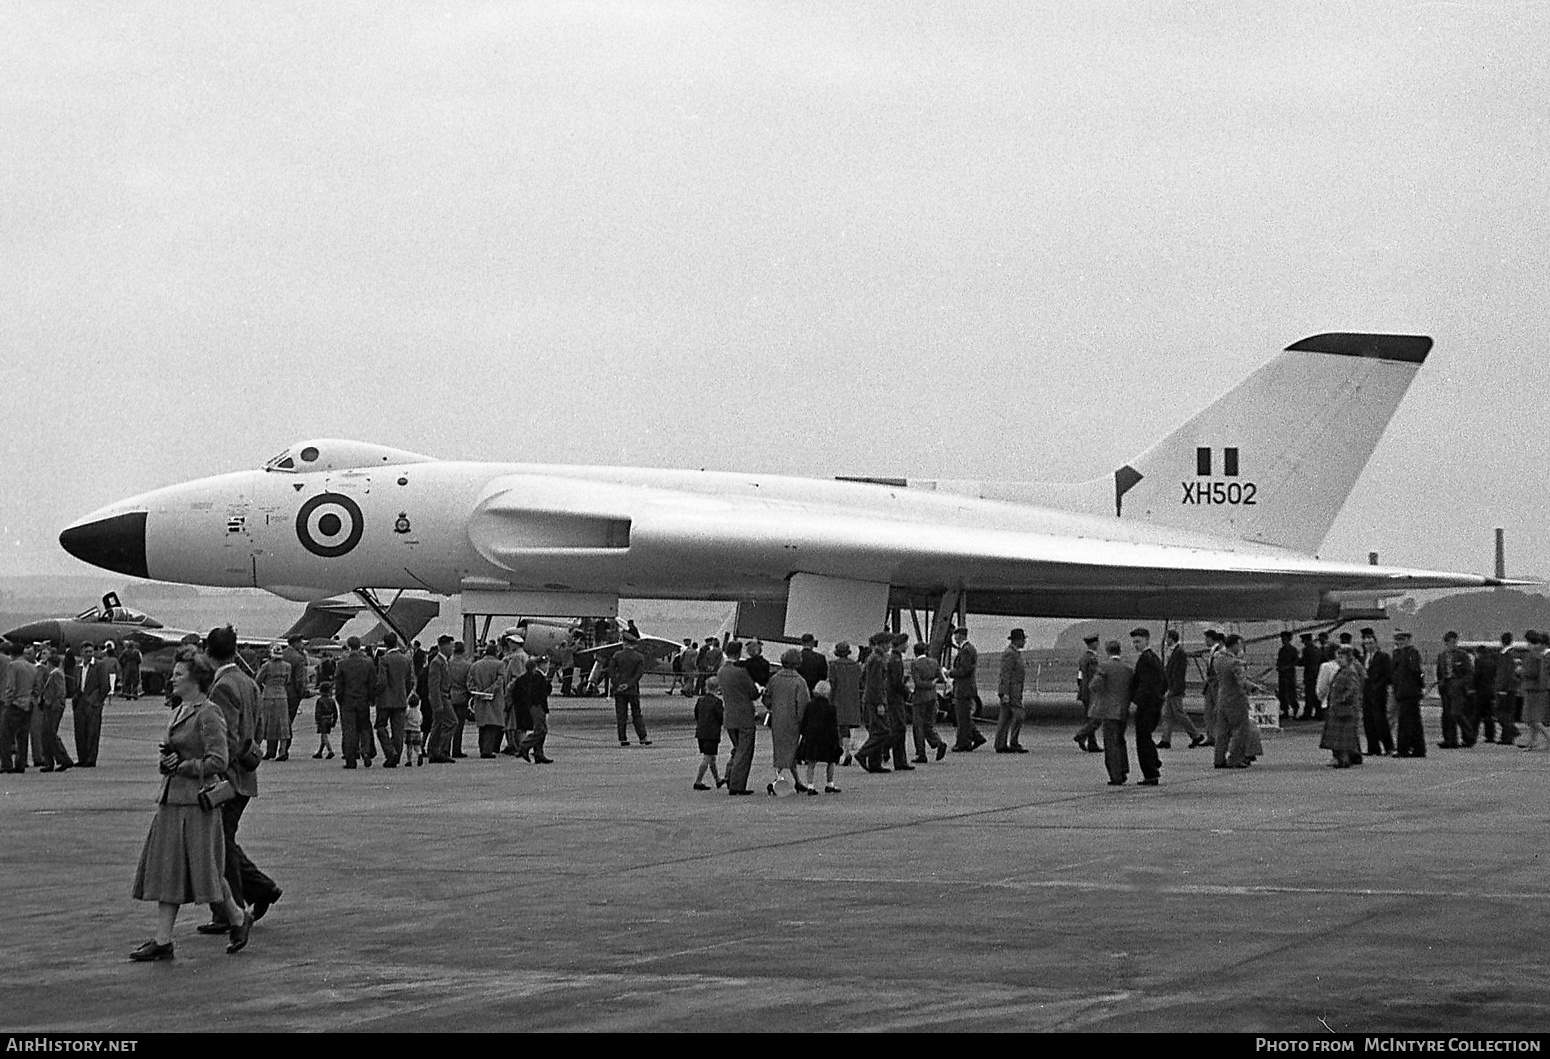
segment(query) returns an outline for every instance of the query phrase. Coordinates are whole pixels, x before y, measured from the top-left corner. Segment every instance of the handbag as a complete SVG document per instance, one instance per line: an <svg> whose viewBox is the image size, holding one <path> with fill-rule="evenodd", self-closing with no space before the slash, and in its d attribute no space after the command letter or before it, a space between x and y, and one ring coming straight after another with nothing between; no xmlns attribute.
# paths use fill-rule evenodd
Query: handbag
<svg viewBox="0 0 1550 1059"><path fill-rule="evenodd" d="M200 776L202 787L197 796L197 801L201 809L208 812L230 800L236 795L235 787L225 778L220 777L206 783L203 758L200 760Z"/></svg>
<svg viewBox="0 0 1550 1059"><path fill-rule="evenodd" d="M210 811L230 800L236 795L235 787L225 778L213 781L200 790L198 797L198 803L203 810Z"/></svg>

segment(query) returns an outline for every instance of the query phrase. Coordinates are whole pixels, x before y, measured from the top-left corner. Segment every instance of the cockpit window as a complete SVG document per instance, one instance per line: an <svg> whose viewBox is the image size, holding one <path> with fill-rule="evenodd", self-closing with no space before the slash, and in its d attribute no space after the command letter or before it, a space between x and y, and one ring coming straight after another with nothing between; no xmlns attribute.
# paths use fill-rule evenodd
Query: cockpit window
<svg viewBox="0 0 1550 1059"><path fill-rule="evenodd" d="M274 457L265 464L265 471L295 471L295 462L288 449L287 450Z"/></svg>
<svg viewBox="0 0 1550 1059"><path fill-rule="evenodd" d="M315 462L319 456L319 451L316 447L308 446L301 450L300 456L303 462Z"/></svg>

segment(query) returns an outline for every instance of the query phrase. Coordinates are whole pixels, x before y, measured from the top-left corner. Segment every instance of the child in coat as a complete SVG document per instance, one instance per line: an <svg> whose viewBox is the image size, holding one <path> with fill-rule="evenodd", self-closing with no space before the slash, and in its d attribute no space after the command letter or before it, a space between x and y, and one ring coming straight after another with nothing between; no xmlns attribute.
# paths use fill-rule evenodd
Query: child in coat
<svg viewBox="0 0 1550 1059"><path fill-rule="evenodd" d="M834 782L834 769L842 754L836 711L830 699L832 688L827 680L815 683L812 696L799 718L799 741L796 760L805 764L807 793L813 797L818 793L813 784L816 762L824 762L827 767L825 793L842 793Z"/></svg>
<svg viewBox="0 0 1550 1059"><path fill-rule="evenodd" d="M423 749L421 700L417 692L411 691L407 698L407 708L405 712L404 753L403 764L407 767L425 764L425 757Z"/></svg>
<svg viewBox="0 0 1550 1059"><path fill-rule="evenodd" d="M316 759L326 757L331 760L335 755L330 740L330 733L338 718L338 707L332 693L332 683L325 682L319 685L319 693L315 706L315 715L316 729L320 736L320 745L318 751L312 756Z"/></svg>
<svg viewBox="0 0 1550 1059"><path fill-rule="evenodd" d="M698 698L694 709L696 738L702 758L693 788L698 791L707 791L713 789L702 782L708 769L718 789L727 783L719 774L716 761L724 720L724 704L719 695L719 680L713 675L707 680L705 693Z"/></svg>

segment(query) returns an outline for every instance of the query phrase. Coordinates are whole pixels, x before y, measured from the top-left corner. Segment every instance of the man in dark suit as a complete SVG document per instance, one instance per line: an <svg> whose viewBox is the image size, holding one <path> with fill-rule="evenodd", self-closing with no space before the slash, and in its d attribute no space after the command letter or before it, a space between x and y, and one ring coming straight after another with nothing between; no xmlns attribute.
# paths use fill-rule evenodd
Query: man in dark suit
<svg viewBox="0 0 1550 1059"><path fill-rule="evenodd" d="M1395 747L1387 716L1388 700L1393 668L1391 656L1381 649L1374 629L1365 628L1360 631L1366 659L1362 715L1369 756L1378 756L1393 752Z"/></svg>
<svg viewBox="0 0 1550 1059"><path fill-rule="evenodd" d="M1442 707L1442 724L1443 740L1437 746L1447 749L1473 746L1477 740L1477 731L1471 718L1470 699L1474 683L1473 660L1468 652L1459 647L1459 634L1450 630L1444 637L1444 649L1436 659L1437 687Z"/></svg>
<svg viewBox="0 0 1550 1059"><path fill-rule="evenodd" d="M613 655L608 664L609 681L615 702L617 733L621 747L628 747L627 722L633 722L638 741L641 746L651 745L641 711L639 684L646 671L645 656L635 647L636 639L626 636L622 645Z"/></svg>
<svg viewBox="0 0 1550 1059"><path fill-rule="evenodd" d="M81 675L81 689L72 707L78 767L95 768L99 747L103 705L107 696L109 684L109 673L106 661L97 656L94 645L87 644L83 648Z"/></svg>
<svg viewBox="0 0 1550 1059"><path fill-rule="evenodd" d="M1128 775L1128 756L1124 735L1128 720L1132 689L1133 672L1120 657L1121 645L1116 639L1105 643L1106 658L1100 663L1091 681L1091 696L1090 717L1100 722L1109 785L1123 785Z"/></svg>
<svg viewBox="0 0 1550 1059"><path fill-rule="evenodd" d="M1281 716L1288 719L1296 718L1298 711L1297 681L1296 677L1300 659L1298 650L1292 643L1293 633L1284 630L1280 635L1281 643L1276 660L1279 706Z"/></svg>
<svg viewBox="0 0 1550 1059"><path fill-rule="evenodd" d="M1131 631L1132 644L1138 655L1134 669L1130 701L1135 704L1135 739L1137 760L1143 776L1138 785L1157 786L1160 778L1160 761L1153 738L1153 733L1160 719L1166 687L1166 678L1162 661L1151 647L1149 629L1138 627Z"/></svg>
<svg viewBox="0 0 1550 1059"><path fill-rule="evenodd" d="M1395 757L1426 757L1425 739L1420 710L1420 702L1424 692L1425 676L1419 651L1413 646L1411 633L1397 630L1394 634L1395 649L1392 656L1393 668L1393 692L1397 707L1398 730Z"/></svg>
<svg viewBox="0 0 1550 1059"><path fill-rule="evenodd" d="M225 877L236 903L251 908L255 921L262 918L283 893L280 887L249 858L237 841L237 834L246 806L258 793L257 770L261 757L254 749L252 738L258 717L260 694L257 683L236 664L237 638L231 626L211 630L203 642L204 651L217 668L209 695L211 702L221 709L226 723L228 768L226 776L237 794L220 806L225 846ZM203 934L228 933L231 924L212 905L212 920L197 929Z"/></svg>
<svg viewBox="0 0 1550 1059"><path fill-rule="evenodd" d="M802 635L801 660L798 666L798 673L806 680L810 693L818 682L828 678L828 663L824 655L816 650L817 641L812 633Z"/></svg>
<svg viewBox="0 0 1550 1059"><path fill-rule="evenodd" d="M444 634L438 638L436 650L432 652L427 664L427 696L422 705L422 715L434 713L434 721L425 742L428 761L434 763L452 763L456 760L451 755L453 737L457 726L457 720L451 704L451 684L448 662L453 641L452 636Z"/></svg>
<svg viewBox="0 0 1550 1059"><path fill-rule="evenodd" d="M1091 681L1097 670L1101 661L1098 653L1099 635L1089 634L1083 637L1084 649L1077 662L1077 692L1085 720L1073 737L1079 748L1088 752L1100 752L1095 734L1101 726L1101 722L1091 715Z"/></svg>
<svg viewBox="0 0 1550 1059"><path fill-rule="evenodd" d="M1306 719L1313 719L1318 711L1319 702L1317 692L1318 674L1324 660L1322 652L1314 643L1312 634L1304 633L1300 638L1303 645L1300 654L1300 660L1303 672L1304 702L1302 717Z"/></svg>
<svg viewBox="0 0 1550 1059"><path fill-rule="evenodd" d="M335 697L338 706L342 733L341 738L345 769L355 769L358 757L369 769L374 755L371 709L376 689L376 668L362 650L360 638L352 635L346 642L347 654L337 662L334 672Z"/></svg>
<svg viewBox="0 0 1550 1059"><path fill-rule="evenodd" d="M953 750L957 752L970 752L987 741L974 724L973 710L977 699L977 649L967 640L969 628L960 626L953 631L955 648L950 673L955 715L957 723L957 738Z"/></svg>
<svg viewBox="0 0 1550 1059"><path fill-rule="evenodd" d="M383 638L384 652L377 664L375 683L376 713L376 737L384 757L384 767L396 767L403 753L404 725L408 695L415 685L415 672L412 657L399 645L397 635L389 631ZM428 733L432 715L432 705L422 698L422 730Z"/></svg>
<svg viewBox="0 0 1550 1059"><path fill-rule="evenodd" d="M737 664L742 656L742 643L729 639L725 647L723 663L715 675L718 679L724 706L724 726L732 742L732 755L726 770L728 795L749 795L748 780L753 760L757 728L755 703L759 698L759 689L745 668Z"/></svg>
<svg viewBox="0 0 1550 1059"><path fill-rule="evenodd" d="M870 651L864 664L861 689L863 719L869 735L854 757L864 770L870 772L885 772L889 770L882 765L882 758L891 745L891 732L888 718L889 678L889 656L893 634L881 631L872 635L869 641Z"/></svg>
<svg viewBox="0 0 1550 1059"><path fill-rule="evenodd" d="M1206 743L1206 736L1197 730L1183 706L1188 668L1188 657L1181 645L1178 629L1169 629L1165 635L1165 654L1164 673L1165 683L1160 737L1155 744L1161 749L1171 749L1171 737L1174 726L1182 728L1191 738L1190 749Z"/></svg>

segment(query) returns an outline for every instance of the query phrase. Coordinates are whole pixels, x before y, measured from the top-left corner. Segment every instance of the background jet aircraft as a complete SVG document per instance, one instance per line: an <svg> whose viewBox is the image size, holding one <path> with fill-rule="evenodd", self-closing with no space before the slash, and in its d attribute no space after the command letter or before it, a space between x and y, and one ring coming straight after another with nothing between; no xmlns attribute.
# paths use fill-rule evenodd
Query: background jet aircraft
<svg viewBox="0 0 1550 1059"><path fill-rule="evenodd" d="M79 650L88 643L100 648L111 641L118 648L133 641L142 653L141 672L143 689L149 694L159 693L163 679L170 674L176 649L184 643L201 640L204 633L167 627L149 615L122 605L116 592L103 595L100 605L71 617L42 619L19 626L2 634L6 640L19 644L47 643L59 649ZM366 606L352 601L326 599L309 604L300 618L277 637L239 637L239 645L262 650L276 639L288 639L295 634L303 637L313 652L332 645L332 637ZM388 608L387 616L408 642L441 612L439 602L415 597L401 597ZM367 646L378 644L389 627L379 621L361 640Z"/></svg>
<svg viewBox="0 0 1550 1059"><path fill-rule="evenodd" d="M322 440L298 444L262 468L172 486L106 506L61 532L61 546L84 561L136 576L200 584L262 587L288 598L312 599L369 586L464 594L464 612L539 615L612 614L620 597L739 600L739 630L775 639L807 631L830 641L880 627L890 607L936 608L935 640L951 613L1130 618L1305 620L1338 616L1342 603L1432 588L1484 587L1502 583L1478 576L1321 561L1313 557L1432 344L1425 336L1335 333L1300 340L1112 476L1077 485L893 479L823 481L762 474L457 462L359 442Z"/></svg>

